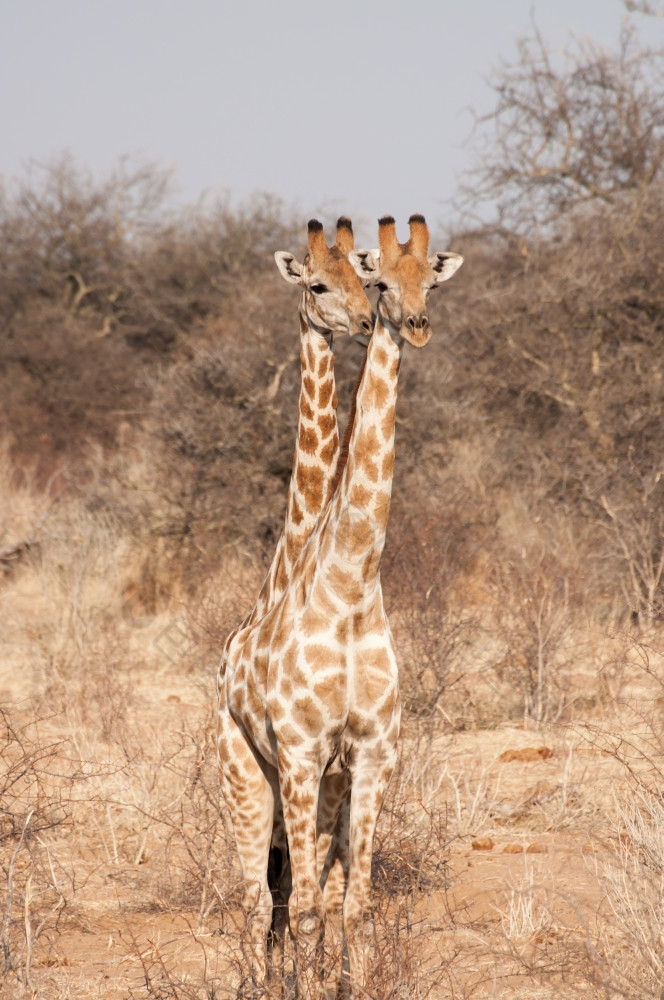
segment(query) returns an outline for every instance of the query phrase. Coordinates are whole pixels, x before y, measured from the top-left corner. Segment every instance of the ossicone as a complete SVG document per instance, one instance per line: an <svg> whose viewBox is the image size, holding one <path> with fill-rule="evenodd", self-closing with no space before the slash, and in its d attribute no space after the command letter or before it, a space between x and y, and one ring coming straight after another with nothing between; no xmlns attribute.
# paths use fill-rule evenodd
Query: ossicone
<svg viewBox="0 0 664 1000"><path fill-rule="evenodd" d="M427 257L430 238L429 230L423 215L419 214L412 214L409 219L410 237L407 246L407 251L417 258L424 259Z"/></svg>
<svg viewBox="0 0 664 1000"><path fill-rule="evenodd" d="M308 225L308 240L309 250L312 256L321 255L326 253L328 249L326 243L322 224L317 219L310 219Z"/></svg>
<svg viewBox="0 0 664 1000"><path fill-rule="evenodd" d="M336 246L342 253L347 254L354 248L354 237L351 220L347 216L342 216L337 220L336 242Z"/></svg>

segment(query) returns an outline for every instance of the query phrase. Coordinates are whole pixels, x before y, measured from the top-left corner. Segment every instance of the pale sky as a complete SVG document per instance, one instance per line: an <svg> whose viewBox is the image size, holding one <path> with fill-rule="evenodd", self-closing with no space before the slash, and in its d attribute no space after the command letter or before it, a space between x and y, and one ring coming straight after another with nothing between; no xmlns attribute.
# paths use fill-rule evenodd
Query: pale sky
<svg viewBox="0 0 664 1000"><path fill-rule="evenodd" d="M258 191L279 195L306 218L317 213L327 220L342 211L367 224L388 211L402 228L411 212L423 212L434 226L450 212L446 204L473 158L465 142L473 123L468 107L487 111L493 102L486 78L500 62L515 57L515 39L528 32L532 10L539 29L554 49L560 49L572 33L613 48L626 10L620 0L308 0L186 0L3 0L0 10L0 171L6 185L23 173L31 159L43 162L68 149L78 165L102 174L128 153L136 162L154 161L173 170L177 200L195 203L203 194L227 193L233 202L242 202ZM662 41L663 21L636 17L641 33Z"/></svg>

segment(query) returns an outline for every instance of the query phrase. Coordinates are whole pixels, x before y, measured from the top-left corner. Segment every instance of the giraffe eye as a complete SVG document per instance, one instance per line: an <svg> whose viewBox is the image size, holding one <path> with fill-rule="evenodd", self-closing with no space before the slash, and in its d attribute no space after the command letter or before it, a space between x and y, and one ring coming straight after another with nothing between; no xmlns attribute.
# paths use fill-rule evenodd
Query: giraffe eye
<svg viewBox="0 0 664 1000"><path fill-rule="evenodd" d="M319 295L324 293L328 291L327 287L323 284L316 284L311 286L311 290L314 294Z"/></svg>
<svg viewBox="0 0 664 1000"><path fill-rule="evenodd" d="M377 282L377 287L381 293L387 291L388 287L384 282Z"/></svg>

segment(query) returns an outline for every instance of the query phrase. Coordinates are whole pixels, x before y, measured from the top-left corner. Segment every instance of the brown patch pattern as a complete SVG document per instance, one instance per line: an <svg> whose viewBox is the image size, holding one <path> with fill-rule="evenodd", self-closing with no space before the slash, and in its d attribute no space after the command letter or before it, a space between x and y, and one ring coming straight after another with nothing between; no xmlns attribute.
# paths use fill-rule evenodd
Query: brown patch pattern
<svg viewBox="0 0 664 1000"><path fill-rule="evenodd" d="M315 453L319 443L317 433L314 428L302 426L299 433L299 447L301 452L310 455Z"/></svg>
<svg viewBox="0 0 664 1000"><path fill-rule="evenodd" d="M319 384L318 397L319 406L322 409L326 408L329 404L335 390L335 386L333 381L331 379Z"/></svg>
<svg viewBox="0 0 664 1000"><path fill-rule="evenodd" d="M302 522L304 514L297 500L298 499L293 498L291 514L291 519L293 523L297 526Z"/></svg>
<svg viewBox="0 0 664 1000"><path fill-rule="evenodd" d="M370 409L383 410L393 394L389 385L383 378L376 376L372 379L370 388L366 395L366 404Z"/></svg>
<svg viewBox="0 0 664 1000"><path fill-rule="evenodd" d="M337 427L337 420L335 415L331 414L320 414L318 417L317 423L324 441Z"/></svg>
<svg viewBox="0 0 664 1000"><path fill-rule="evenodd" d="M327 466L331 466L338 452L338 439L336 436L321 449L320 456L322 462Z"/></svg>
<svg viewBox="0 0 664 1000"><path fill-rule="evenodd" d="M302 397L300 404L300 413L306 420L313 421L315 415L312 407L306 398Z"/></svg>
<svg viewBox="0 0 664 1000"><path fill-rule="evenodd" d="M322 470L317 467L306 468L298 467L296 478L297 487L305 502L307 509L319 511L321 508L323 497L324 478Z"/></svg>

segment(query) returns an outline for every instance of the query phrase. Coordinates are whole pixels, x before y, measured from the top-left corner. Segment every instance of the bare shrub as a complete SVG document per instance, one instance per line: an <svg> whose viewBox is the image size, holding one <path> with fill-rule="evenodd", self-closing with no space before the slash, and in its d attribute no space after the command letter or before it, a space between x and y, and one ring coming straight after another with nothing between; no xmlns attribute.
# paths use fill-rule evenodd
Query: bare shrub
<svg viewBox="0 0 664 1000"><path fill-rule="evenodd" d="M85 502L61 505L57 516L51 518L48 530L40 538L41 555L36 568L40 591L28 632L34 677L40 682L34 693L45 690L59 705L58 694L69 699L71 681L80 682L84 711L94 711L95 702L100 711L108 706L108 725L121 724L121 707L126 703L128 691L117 690L118 700L114 703L112 674L124 660L126 649L117 628L111 626L119 610L126 544L111 513L103 515L86 510ZM97 679L103 688L96 693L92 687Z"/></svg>
<svg viewBox="0 0 664 1000"><path fill-rule="evenodd" d="M465 190L474 207L481 199L497 200L501 225L518 229L549 224L574 208L598 201L611 204L659 180L664 159L664 106L660 51L642 47L633 26L622 27L617 51L611 54L587 41L573 41L562 59L555 59L538 30L519 41L516 62L503 66L490 82L497 98L496 108L477 122L481 126L493 126L484 137L482 161Z"/></svg>
<svg viewBox="0 0 664 1000"><path fill-rule="evenodd" d="M0 581L9 579L20 567L24 567L39 557L41 535L54 506L52 492L57 473L42 489L37 488L33 469L26 467L19 470L11 460L9 442L1 441L0 449Z"/></svg>
<svg viewBox="0 0 664 1000"><path fill-rule="evenodd" d="M284 412L266 397L272 373L254 347L258 370L253 370L248 345L226 338L212 351L198 352L192 360L173 369L167 383L162 385L156 401L166 417L158 429L163 442L162 474L172 482L168 498L171 507L170 530L182 546L195 545L200 555L215 544L257 538L268 543L276 539L283 512L284 484L289 480L292 455L292 427Z"/></svg>
<svg viewBox="0 0 664 1000"><path fill-rule="evenodd" d="M664 731L661 708L664 697L664 672L659 642L636 640L625 632L616 638L618 664L608 664L612 674L610 688L612 713L593 722L586 722L582 729L590 745L615 763L616 775L601 831L604 850L596 859L595 868L600 901L595 922L588 925L588 977L606 997L639 998L660 997L664 971L662 963L664 866L664 816L661 791L664 774Z"/></svg>
<svg viewBox="0 0 664 1000"><path fill-rule="evenodd" d="M43 840L46 834L68 824L71 816L70 781L75 777L62 759L62 742L57 740L46 741L40 737L39 725L33 721L20 722L0 709L0 867L3 877L0 892L0 945L2 960L1 978L9 995L19 997L33 995L33 964L36 946L52 936L66 902Z"/></svg>
<svg viewBox="0 0 664 1000"><path fill-rule="evenodd" d="M63 297L74 311L80 310L93 297L99 307L102 295L110 305L122 290L113 285L126 265L130 242L138 240L156 224L157 213L163 206L168 177L152 165L132 167L125 160L105 178L99 180L76 166L69 154L62 154L49 165L32 164L26 177L18 182L16 191L4 196L0 221L2 236L3 281L0 300L7 319L36 291L52 299Z"/></svg>
<svg viewBox="0 0 664 1000"><path fill-rule="evenodd" d="M447 886L446 855L451 836L448 827L448 809L439 802L437 794L444 778L440 751L434 745L431 732L420 734L407 742L408 750L401 753L396 769L388 789L377 828L372 865L372 881L377 891L391 898L417 897L420 893L428 893Z"/></svg>
<svg viewBox="0 0 664 1000"><path fill-rule="evenodd" d="M604 669L610 674L607 687L614 715L601 720L585 722L582 729L590 743L617 762L629 786L648 795L655 794L664 780L664 722L661 709L664 702L664 662L661 644L634 639L632 635L625 633L616 636L617 651L614 659L608 661ZM616 725L618 719L622 725Z"/></svg>
<svg viewBox="0 0 664 1000"><path fill-rule="evenodd" d="M474 562L473 556L481 546L484 528L481 522L481 504L474 510L471 496L461 491L447 506L440 509L418 510L417 517L402 509L400 500L393 515L385 558L386 598L397 643L400 657L401 691L407 711L426 716L437 710L445 716L446 701L463 668L459 655L468 634L474 625L458 596L463 587L462 577L471 574Z"/></svg>
<svg viewBox="0 0 664 1000"><path fill-rule="evenodd" d="M649 16L664 17L664 10L661 5L657 3L657 0L623 0L625 6L628 11L644 14Z"/></svg>
<svg viewBox="0 0 664 1000"><path fill-rule="evenodd" d="M497 202L498 220L454 239L473 265L472 317L468 317L462 287L450 288L447 300L455 376L449 388L472 433L485 440L484 485L510 492L519 484L564 512L579 544L594 551L593 600L598 616L653 615L661 603L657 511L660 462L657 440L661 435L660 374L648 360L656 353L664 314L658 246L664 233L661 170L664 154L664 89L660 52L642 45L632 25L624 26L614 52L605 52L589 42L572 42L559 58L536 28L520 43L515 60L492 74L497 107L479 123L478 167L466 192L472 215L484 198Z"/></svg>
<svg viewBox="0 0 664 1000"><path fill-rule="evenodd" d="M489 262L478 259L478 296L471 319L464 304L448 298L454 343L464 347L455 351L455 377L450 389L451 400L467 417L465 426L451 426L450 448L469 433L484 446L478 486L504 508L517 493L529 494L535 503L554 510L559 524L566 522L562 542L569 533L592 560L593 572L586 574L586 594L598 617L616 617L634 610L655 612L659 602L657 522L662 408L657 367L651 364L661 332L664 305L657 290L662 287L656 245L664 236L661 185L654 184L633 206L598 211L562 230L551 243L497 251L495 270L484 270Z"/></svg>
<svg viewBox="0 0 664 1000"><path fill-rule="evenodd" d="M576 652L573 643L575 631L572 612L575 581L565 564L537 545L527 550L516 551L499 563L494 573L496 629L506 648L505 656L495 667L501 680L506 680L520 693L523 716L540 725L557 721L563 712L569 695L570 673Z"/></svg>
<svg viewBox="0 0 664 1000"><path fill-rule="evenodd" d="M106 334L116 325L148 335L147 325L164 323L164 338L205 315L235 289L235 282L247 269L265 269L272 242L290 237L292 230L284 223L282 204L266 195L234 213L223 200L180 214L166 208L170 176L153 164L133 165L126 158L105 176L96 177L76 165L69 154L62 154L47 165L34 164L10 195L4 193L0 217L3 262L0 301L8 318L36 292L53 301L61 300L74 314L95 315Z"/></svg>
<svg viewBox="0 0 664 1000"><path fill-rule="evenodd" d="M170 906L196 912L198 932L208 925L212 911L225 908L240 901L238 878L233 879L232 874L235 864L233 839L229 831L219 792L214 727L210 712L199 732L186 731L181 734L179 746L164 764L172 788L178 789L178 794L155 809L154 803L142 810L146 818L160 825L165 834L163 851L166 864L159 892L163 902Z"/></svg>
<svg viewBox="0 0 664 1000"><path fill-rule="evenodd" d="M505 910L499 914L503 935L520 957L524 957L524 951L534 944L540 943L554 928L554 920L550 905L543 898L542 888L536 884L534 869L526 866L522 879L510 889Z"/></svg>
<svg viewBox="0 0 664 1000"><path fill-rule="evenodd" d="M604 523L609 540L624 568L621 583L625 604L631 609L633 618L644 622L660 620L664 614L664 469L648 470L635 468L631 461L624 470L632 474L623 478L619 488L615 483L610 500L604 492L599 499L607 517Z"/></svg>
<svg viewBox="0 0 664 1000"><path fill-rule="evenodd" d="M660 998L664 976L663 942L664 938L664 913L662 906L664 891L664 809L660 796L638 787L626 801L616 801L617 835L611 845L611 855L598 872L605 909L593 955L599 980L608 995L629 998Z"/></svg>
<svg viewBox="0 0 664 1000"><path fill-rule="evenodd" d="M278 201L265 196L234 212L223 201L176 213L167 209L168 177L152 165L134 167L125 160L105 177L93 177L65 155L42 167L36 166L0 201L0 313L5 319L0 337L0 382L3 402L0 417L11 434L16 455L42 457L49 475L55 454L79 457L89 439L109 447L115 444L120 423L140 419L149 403L145 380L137 375L177 356L189 339L203 336L206 320L223 312L231 316L248 268L256 276L273 267L269 250L291 238L292 230Z"/></svg>

